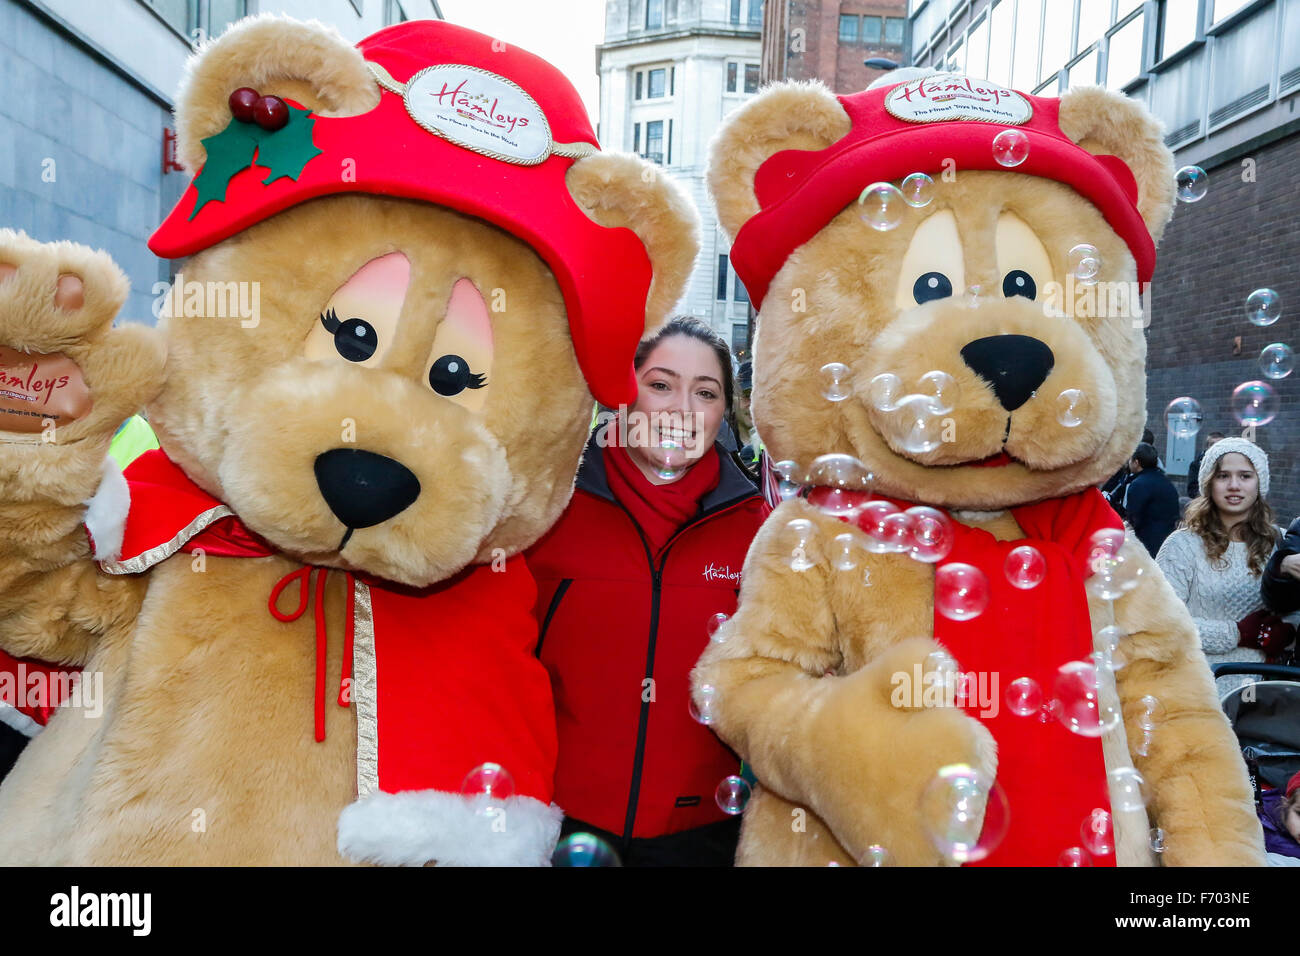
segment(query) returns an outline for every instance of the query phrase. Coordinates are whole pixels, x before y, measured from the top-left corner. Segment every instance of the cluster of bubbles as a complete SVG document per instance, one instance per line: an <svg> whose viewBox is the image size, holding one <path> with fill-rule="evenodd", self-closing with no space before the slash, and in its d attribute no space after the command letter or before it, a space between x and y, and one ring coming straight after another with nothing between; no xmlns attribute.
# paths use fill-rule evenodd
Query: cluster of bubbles
<svg viewBox="0 0 1300 956"><path fill-rule="evenodd" d="M877 411L890 416L901 445L909 453L920 454L932 451L942 444L942 417L953 411L960 396L960 389L951 375L938 369L923 374L918 380L919 391L904 393L902 378L892 373L883 373L875 376L868 385L868 397L871 404Z"/></svg>
<svg viewBox="0 0 1300 956"><path fill-rule="evenodd" d="M899 226L908 208L922 208L929 205L934 198L935 186L933 179L925 173L915 172L902 179L901 188L888 182L876 182L869 185L859 194L858 203L860 218L874 229L881 231L891 230Z"/></svg>
<svg viewBox="0 0 1300 956"><path fill-rule="evenodd" d="M1280 408L1280 399L1272 385L1264 380L1251 380L1238 385L1231 395L1230 406L1234 416L1241 425L1260 427L1272 423ZM1166 424L1172 434L1181 438L1193 437L1198 431L1203 417L1200 404L1193 398L1181 395L1168 404L1165 414ZM1254 291L1247 297L1245 307L1248 320L1259 328L1273 325L1281 317L1281 298L1274 289L1262 288ZM1257 364L1265 380L1280 380L1290 375L1295 367L1294 350L1286 343L1276 342L1263 347Z"/></svg>

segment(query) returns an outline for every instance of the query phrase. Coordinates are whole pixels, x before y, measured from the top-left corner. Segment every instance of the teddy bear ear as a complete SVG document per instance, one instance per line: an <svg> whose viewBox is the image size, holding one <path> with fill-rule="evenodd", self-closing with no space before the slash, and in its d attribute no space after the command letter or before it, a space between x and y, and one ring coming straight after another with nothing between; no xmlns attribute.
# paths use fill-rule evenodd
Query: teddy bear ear
<svg viewBox="0 0 1300 956"><path fill-rule="evenodd" d="M316 21L306 22L269 14L246 18L232 25L222 36L205 44L189 61L179 89L175 108L179 159L192 172L202 166L207 156L201 141L222 131L231 120L229 97L238 88L249 87L261 94L291 99L322 116L349 116L366 112L378 105L380 90L359 52L333 28Z"/></svg>
<svg viewBox="0 0 1300 956"><path fill-rule="evenodd" d="M1081 147L1096 155L1115 155L1125 162L1135 177L1138 189L1138 210L1154 240L1158 242L1173 212L1176 196L1173 155L1164 142L1164 126L1139 103L1118 93L1098 87L1080 87L1066 91L1060 98L1059 123L1062 132Z"/></svg>
<svg viewBox="0 0 1300 956"><path fill-rule="evenodd" d="M793 81L774 84L726 119L710 146L708 185L723 229L734 239L741 226L760 210L754 192L755 171L773 154L785 149L822 150L850 132L851 123L840 103L823 83L814 81Z"/></svg>
<svg viewBox="0 0 1300 956"><path fill-rule="evenodd" d="M605 227L625 227L631 229L645 246L653 271L647 302L645 332L649 332L661 324L683 295L699 248L699 217L694 205L681 186L654 165L633 155L598 152L579 159L566 172L566 184L576 203L594 221Z"/></svg>

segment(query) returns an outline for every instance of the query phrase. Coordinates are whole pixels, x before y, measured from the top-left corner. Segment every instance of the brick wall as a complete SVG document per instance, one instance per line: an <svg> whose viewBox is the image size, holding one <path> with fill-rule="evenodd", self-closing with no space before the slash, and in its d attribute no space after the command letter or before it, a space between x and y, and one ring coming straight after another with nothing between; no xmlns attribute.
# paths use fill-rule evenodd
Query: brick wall
<svg viewBox="0 0 1300 956"><path fill-rule="evenodd" d="M864 89L881 71L864 67L862 60L872 56L884 56L903 63L905 52L901 46L866 45L860 42L841 44L838 38L840 14L906 17L906 0L887 0L883 3L864 0L788 0L788 18L783 41L786 47L786 76L781 78L801 80L819 78L837 93L849 93ZM790 50L796 30L803 30L804 49L802 53ZM773 11L780 11L780 4L773 4Z"/></svg>
<svg viewBox="0 0 1300 956"><path fill-rule="evenodd" d="M1300 219L1300 133L1275 142L1249 155L1255 162L1255 182L1243 182L1241 157L1209 170L1209 191L1199 203L1180 203L1160 245L1153 283L1153 306L1148 338L1148 422L1163 453L1166 437L1164 410L1171 399L1184 394L1199 400L1205 416L1197 448L1211 429L1241 435L1242 427L1231 414L1231 393L1237 385L1250 380L1268 381L1280 396L1281 410L1273 423L1257 429L1255 440L1270 456L1271 486L1269 500L1283 525L1300 513L1300 372L1278 381L1265 380L1257 363L1262 348L1275 341L1300 348L1300 283L1296 268L1300 245L1295 223ZM1282 298L1282 316L1274 325L1260 328L1247 321L1244 302L1251 291L1264 286L1276 290ZM1235 336L1241 336L1240 355L1233 354Z"/></svg>
<svg viewBox="0 0 1300 956"><path fill-rule="evenodd" d="M126 273L133 287L122 316L152 323L152 284L167 277L167 266L150 253L145 243L188 181L183 174L161 175L162 131L172 120L167 108L15 0L0 0L0 181L0 226L20 229L38 240L68 239L106 250Z"/></svg>

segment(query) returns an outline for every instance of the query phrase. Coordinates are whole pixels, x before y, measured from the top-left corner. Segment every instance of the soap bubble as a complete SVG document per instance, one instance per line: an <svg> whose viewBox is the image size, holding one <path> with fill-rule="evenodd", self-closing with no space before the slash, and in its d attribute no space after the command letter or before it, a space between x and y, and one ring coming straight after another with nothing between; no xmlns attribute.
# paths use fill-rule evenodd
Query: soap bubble
<svg viewBox="0 0 1300 956"><path fill-rule="evenodd" d="M1067 867L1092 867L1091 859L1088 853L1080 847L1069 847L1062 852L1058 858L1058 866Z"/></svg>
<svg viewBox="0 0 1300 956"><path fill-rule="evenodd" d="M890 857L887 849L879 844L873 844L867 848L862 861L862 865L868 867L883 867L890 864Z"/></svg>
<svg viewBox="0 0 1300 956"><path fill-rule="evenodd" d="M910 553L914 559L927 563L935 563L946 557L951 552L954 541L954 532L950 519L941 511L927 506L914 506L904 513L910 517L909 529L911 538Z"/></svg>
<svg viewBox="0 0 1300 956"><path fill-rule="evenodd" d="M697 687L688 702L688 710L693 719L706 726L712 724L716 716L716 707L717 691L714 685L706 683Z"/></svg>
<svg viewBox="0 0 1300 956"><path fill-rule="evenodd" d="M932 201L934 193L934 181L928 174L918 172L909 175L902 182L900 191L907 205L914 208L921 208L927 206Z"/></svg>
<svg viewBox="0 0 1300 956"><path fill-rule="evenodd" d="M1135 755L1146 757L1150 755L1150 747L1153 737L1152 731L1142 731L1140 735L1136 735L1131 744L1132 750Z"/></svg>
<svg viewBox="0 0 1300 956"><path fill-rule="evenodd" d="M1024 162L1029 152L1029 140L1025 133L1017 129L1006 129L996 135L993 140L993 151L994 157L998 164L1008 168L1017 166Z"/></svg>
<svg viewBox="0 0 1300 956"><path fill-rule="evenodd" d="M936 848L949 860L961 863L983 860L1000 844L1006 833L1009 820L1009 808L1002 787L984 773L964 764L953 764L940 769L923 793L920 806L921 816L927 835Z"/></svg>
<svg viewBox="0 0 1300 956"><path fill-rule="evenodd" d="M819 557L814 525L810 520L801 518L790 520L785 529L785 550L789 555L788 564L792 571L801 572L809 570L815 566Z"/></svg>
<svg viewBox="0 0 1300 956"><path fill-rule="evenodd" d="M1054 700L1060 702L1059 721L1071 732L1087 737L1097 737L1118 725L1121 716L1114 706L1101 702L1095 663L1091 660L1070 661L1058 668L1054 689Z"/></svg>
<svg viewBox="0 0 1300 956"><path fill-rule="evenodd" d="M971 284L966 291L966 304L969 309L979 309L981 302L981 286L978 284Z"/></svg>
<svg viewBox="0 0 1300 956"><path fill-rule="evenodd" d="M1241 384L1232 392L1231 404L1234 416L1243 426L1265 426L1277 416L1280 404L1279 398L1271 386L1261 381L1250 381Z"/></svg>
<svg viewBox="0 0 1300 956"><path fill-rule="evenodd" d="M1063 708L1060 701L1054 698L1050 700L1045 701L1037 716L1040 723L1048 724L1060 720Z"/></svg>
<svg viewBox="0 0 1300 956"><path fill-rule="evenodd" d="M823 396L829 400L835 402L842 401L852 396L851 369L847 365L837 362L831 362L822 366L819 372L821 380L821 388Z"/></svg>
<svg viewBox="0 0 1300 956"><path fill-rule="evenodd" d="M862 220L876 230L885 231L895 228L901 221L907 205L902 192L890 183L878 182L867 186L858 197L859 214Z"/></svg>
<svg viewBox="0 0 1300 956"><path fill-rule="evenodd" d="M515 784L512 775L498 763L486 762L476 767L467 774L462 783L461 793L467 796L487 795L493 802L502 802L509 799L514 794Z"/></svg>
<svg viewBox="0 0 1300 956"><path fill-rule="evenodd" d="M1047 563L1043 555L1035 547L1023 545L1010 550L1004 563L1004 572L1009 582L1019 589L1031 589L1040 584L1046 575Z"/></svg>
<svg viewBox="0 0 1300 956"><path fill-rule="evenodd" d="M1141 710L1137 718L1137 724L1143 731L1148 732L1154 731L1158 725L1166 717L1166 710L1158 698L1152 695L1144 695L1139 701Z"/></svg>
<svg viewBox="0 0 1300 956"><path fill-rule="evenodd" d="M1017 716L1030 716L1039 712L1042 706L1043 698L1041 689L1037 682L1031 678L1023 677L1012 681L1008 686L1005 697L1008 709Z"/></svg>
<svg viewBox="0 0 1300 956"><path fill-rule="evenodd" d="M990 599L990 585L983 572L972 565L956 562L943 565L936 571L934 597L936 610L953 621L969 620L981 614L988 606Z"/></svg>
<svg viewBox="0 0 1300 956"><path fill-rule="evenodd" d="M815 502L817 507L825 513L839 517L850 517L856 514L867 501L866 496L870 489L872 476L862 462L850 455L833 453L820 456L814 460L808 471L807 482L818 489Z"/></svg>
<svg viewBox="0 0 1300 956"><path fill-rule="evenodd" d="M778 478L778 494L782 501L798 497L806 481L806 475L794 460L783 460L772 464L772 470Z"/></svg>
<svg viewBox="0 0 1300 956"><path fill-rule="evenodd" d="M935 410L934 398L928 395L912 394L902 399L899 404L900 424L909 429L900 443L905 451L912 454L925 454L937 448L943 443L943 420Z"/></svg>
<svg viewBox="0 0 1300 956"><path fill-rule="evenodd" d="M1097 637L1097 644L1102 649L1098 652L1099 660L1112 672L1120 670L1124 665L1126 660L1119 646L1120 641L1127 635L1123 630L1113 624L1099 630Z"/></svg>
<svg viewBox="0 0 1300 956"><path fill-rule="evenodd" d="M1166 846L1166 836L1164 831L1158 827L1154 827L1149 832L1149 844L1152 851L1158 854L1165 852Z"/></svg>
<svg viewBox="0 0 1300 956"><path fill-rule="evenodd" d="M893 373L882 373L874 376L869 385L869 400L874 408L882 412L892 412L898 409L897 400L902 389L901 379Z"/></svg>
<svg viewBox="0 0 1300 956"><path fill-rule="evenodd" d="M671 439L662 439L657 447L659 452L656 470L657 475L663 479L672 479L678 477L688 466L686 452L681 444Z"/></svg>
<svg viewBox="0 0 1300 956"><path fill-rule="evenodd" d="M947 373L940 370L932 370L921 376L919 380L922 387L930 389L931 393L925 396L930 400L931 411L937 414L946 414L952 411L960 395L960 389L953 377Z"/></svg>
<svg viewBox="0 0 1300 956"><path fill-rule="evenodd" d="M1097 282L1102 266L1102 256L1094 244L1082 243L1071 248L1068 253L1068 264L1076 283L1087 286L1093 285Z"/></svg>
<svg viewBox="0 0 1300 956"><path fill-rule="evenodd" d="M1265 377L1271 379L1281 379L1287 377L1294 370L1294 355L1292 349L1284 343L1273 343L1263 349L1260 356L1260 368Z"/></svg>
<svg viewBox="0 0 1300 956"><path fill-rule="evenodd" d="M729 815L738 815L742 813L751 796L751 788L749 784L742 776L732 775L723 779L718 785L715 791L715 799L719 808Z"/></svg>
<svg viewBox="0 0 1300 956"><path fill-rule="evenodd" d="M1122 553L1109 554L1099 549L1094 549L1089 564L1090 574L1086 582L1088 592L1101 599L1112 601L1134 589L1141 583L1144 569L1129 556Z"/></svg>
<svg viewBox="0 0 1300 956"><path fill-rule="evenodd" d="M1114 852L1114 842L1113 821L1110 813L1102 808L1095 808L1085 818L1080 828L1082 846L1093 856L1105 856Z"/></svg>
<svg viewBox="0 0 1300 956"><path fill-rule="evenodd" d="M1255 325L1262 327L1269 326L1275 323L1281 315L1281 306L1280 297L1276 291L1268 288L1263 288L1253 291L1246 300L1246 311L1248 319Z"/></svg>
<svg viewBox="0 0 1300 956"><path fill-rule="evenodd" d="M934 676L927 678L945 686L954 685L959 674L957 662L946 650L940 648L927 654L923 667L923 674Z"/></svg>
<svg viewBox="0 0 1300 956"><path fill-rule="evenodd" d="M859 545L853 533L845 533L834 536L831 563L837 571L852 571L858 567L858 558L857 553Z"/></svg>
<svg viewBox="0 0 1300 956"><path fill-rule="evenodd" d="M1136 811L1144 809L1149 801L1146 791L1146 782L1140 773L1132 767L1121 767L1109 772L1109 790L1113 807L1119 811Z"/></svg>
<svg viewBox="0 0 1300 956"><path fill-rule="evenodd" d="M728 615L722 612L718 612L710 616L706 625L706 630L710 640L715 643L723 643L726 639L726 633L722 629L722 625L728 621Z"/></svg>
<svg viewBox="0 0 1300 956"><path fill-rule="evenodd" d="M1056 409L1057 419L1060 424L1068 428L1075 428L1082 424L1086 419L1090 410L1090 402L1086 393L1081 390L1072 388L1063 390L1057 397Z"/></svg>
<svg viewBox="0 0 1300 956"><path fill-rule="evenodd" d="M1186 438L1194 436L1199 430L1203 417L1202 410L1199 402L1192 398L1184 396L1176 398L1170 402L1165 411L1165 421L1170 433L1179 438Z"/></svg>
<svg viewBox="0 0 1300 956"><path fill-rule="evenodd" d="M891 503L884 500L878 499L869 502L863 507L858 517L858 523L868 536L864 546L873 553L886 553L907 551L910 547L910 518Z"/></svg>
<svg viewBox="0 0 1300 956"><path fill-rule="evenodd" d="M1208 188L1208 177L1204 170L1197 166L1186 166L1179 169L1176 174L1176 180L1177 196L1180 201L1188 203L1199 201L1205 196Z"/></svg>
<svg viewBox="0 0 1300 956"><path fill-rule="evenodd" d="M559 842L552 856L552 865L556 867L620 867L621 863L616 852L603 840L592 834L584 832L577 832L566 837Z"/></svg>

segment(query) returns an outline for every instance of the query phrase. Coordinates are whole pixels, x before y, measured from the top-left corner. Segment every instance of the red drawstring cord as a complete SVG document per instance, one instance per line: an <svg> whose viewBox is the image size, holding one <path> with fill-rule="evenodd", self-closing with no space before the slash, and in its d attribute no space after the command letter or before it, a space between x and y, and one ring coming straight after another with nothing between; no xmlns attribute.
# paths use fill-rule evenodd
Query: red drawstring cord
<svg viewBox="0 0 1300 956"><path fill-rule="evenodd" d="M268 601L268 610L280 622L290 622L298 619L306 612L311 584L311 573L317 572L314 593L314 607L313 612L316 641L315 696L314 714L316 742L325 740L325 678L327 645L328 641L325 623L324 602L324 587L330 569L305 566L283 576L272 589ZM347 601L344 650L338 704L343 707L349 706L351 701L350 693L354 632L355 586L354 575L346 571ZM292 613L284 614L278 610L277 602L284 589L294 580L299 584L299 605Z"/></svg>

